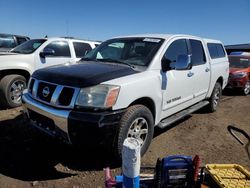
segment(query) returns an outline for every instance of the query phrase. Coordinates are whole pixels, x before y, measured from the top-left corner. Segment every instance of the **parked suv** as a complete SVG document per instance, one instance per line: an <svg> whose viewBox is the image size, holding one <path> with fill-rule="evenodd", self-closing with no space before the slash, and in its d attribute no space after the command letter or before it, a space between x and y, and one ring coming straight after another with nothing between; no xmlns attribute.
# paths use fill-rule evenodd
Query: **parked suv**
<svg viewBox="0 0 250 188"><path fill-rule="evenodd" d="M229 55L230 69L229 82L227 88L232 89L240 89L244 95L248 95L250 92L250 53L248 52L234 52Z"/></svg>
<svg viewBox="0 0 250 188"><path fill-rule="evenodd" d="M30 40L30 38L25 36L16 35L6 34L1 34L0 32L0 52L6 52L19 45L29 40Z"/></svg>
<svg viewBox="0 0 250 188"><path fill-rule="evenodd" d="M23 93L22 101L32 125L49 134L63 139L70 143L77 144L104 144L113 147L113 151L120 157L123 141L128 137L133 137L139 140L141 144L141 155L145 153L153 137L154 127L164 128L176 121L205 106L212 112L217 109L222 90L227 84L229 69L229 62L223 46L220 41L184 35L161 35L138 35L111 39L105 42L87 54L79 64L67 66L60 66L37 70L32 75L28 89Z"/></svg>
<svg viewBox="0 0 250 188"><path fill-rule="evenodd" d="M63 64L73 64L80 60L86 53L94 48L99 42L80 40L64 38L46 38L42 39L33 39L26 42L20 45L13 49L8 53L0 55L0 102L4 105L8 107L15 107L21 105L21 93L24 88L26 88L26 84L30 76L35 70L46 67L54 65Z"/></svg>

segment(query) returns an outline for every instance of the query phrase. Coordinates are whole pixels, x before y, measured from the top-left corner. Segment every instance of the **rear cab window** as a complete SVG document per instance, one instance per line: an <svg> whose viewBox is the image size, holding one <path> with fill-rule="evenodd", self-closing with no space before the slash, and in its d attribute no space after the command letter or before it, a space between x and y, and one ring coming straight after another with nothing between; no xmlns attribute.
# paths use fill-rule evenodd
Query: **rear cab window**
<svg viewBox="0 0 250 188"><path fill-rule="evenodd" d="M212 59L221 58L225 57L226 55L225 51L222 45L223 44L217 43L207 43L207 45L210 56Z"/></svg>

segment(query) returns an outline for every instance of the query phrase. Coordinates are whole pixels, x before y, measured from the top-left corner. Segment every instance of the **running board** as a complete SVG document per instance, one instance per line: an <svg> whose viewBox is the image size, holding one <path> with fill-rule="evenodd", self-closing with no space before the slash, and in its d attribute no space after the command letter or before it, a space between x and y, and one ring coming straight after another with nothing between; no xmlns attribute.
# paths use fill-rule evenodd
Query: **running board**
<svg viewBox="0 0 250 188"><path fill-rule="evenodd" d="M209 102L207 101L202 101L184 110L177 113L162 120L157 126L162 129L181 119L196 111L209 104Z"/></svg>

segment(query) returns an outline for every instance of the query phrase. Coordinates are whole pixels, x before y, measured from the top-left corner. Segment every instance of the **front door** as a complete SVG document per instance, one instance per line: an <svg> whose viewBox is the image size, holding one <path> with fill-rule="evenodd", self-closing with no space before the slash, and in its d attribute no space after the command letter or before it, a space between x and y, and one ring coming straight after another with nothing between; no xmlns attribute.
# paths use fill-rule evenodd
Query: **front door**
<svg viewBox="0 0 250 188"><path fill-rule="evenodd" d="M173 41L167 49L164 55L165 61L162 63L168 63L169 69L167 72L161 72L162 76L162 92L163 96L162 113L162 118L170 115L190 106L193 102L193 81L192 70L174 70L174 65L179 55L189 55L188 45L188 41L185 39L178 39Z"/></svg>
<svg viewBox="0 0 250 188"><path fill-rule="evenodd" d="M71 55L68 43L67 41L54 41L52 42L46 46L43 50L46 48L54 50L55 53L53 55L47 56L43 58L43 57L38 56L38 67L36 68L42 68L55 65L61 64L70 63L71 59Z"/></svg>

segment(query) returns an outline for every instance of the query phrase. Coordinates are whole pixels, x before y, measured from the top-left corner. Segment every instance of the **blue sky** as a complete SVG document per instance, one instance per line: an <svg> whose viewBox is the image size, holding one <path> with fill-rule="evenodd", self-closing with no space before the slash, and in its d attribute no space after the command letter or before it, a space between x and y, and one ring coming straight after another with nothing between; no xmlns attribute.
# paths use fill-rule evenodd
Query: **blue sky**
<svg viewBox="0 0 250 188"><path fill-rule="evenodd" d="M18 0L0 0L0 33L9 33L27 35L34 39L46 36L73 36L79 38L103 40L116 36L143 33L178 33L189 34L222 40L225 44L250 43L250 0L168 0L101 0L94 0L90 1L78 0Z"/></svg>

